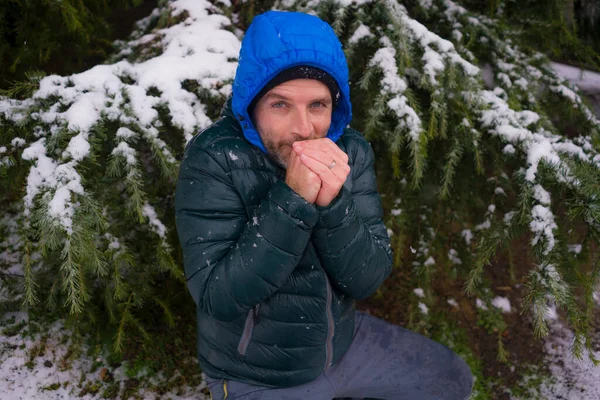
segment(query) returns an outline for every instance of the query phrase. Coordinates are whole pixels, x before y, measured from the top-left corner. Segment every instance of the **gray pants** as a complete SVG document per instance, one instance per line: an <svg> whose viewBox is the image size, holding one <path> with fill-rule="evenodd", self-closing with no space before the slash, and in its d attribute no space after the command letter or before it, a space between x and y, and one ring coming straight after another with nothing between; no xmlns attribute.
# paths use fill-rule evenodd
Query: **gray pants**
<svg viewBox="0 0 600 400"><path fill-rule="evenodd" d="M354 338L347 352L340 361L314 380L305 384L286 388L269 388L228 380L207 378L207 383L213 400L324 400L335 398L372 398L390 400L466 400L471 392L473 382L471 372L467 364L448 348L421 335L364 313L357 312ZM225 386L228 392L225 397Z"/></svg>

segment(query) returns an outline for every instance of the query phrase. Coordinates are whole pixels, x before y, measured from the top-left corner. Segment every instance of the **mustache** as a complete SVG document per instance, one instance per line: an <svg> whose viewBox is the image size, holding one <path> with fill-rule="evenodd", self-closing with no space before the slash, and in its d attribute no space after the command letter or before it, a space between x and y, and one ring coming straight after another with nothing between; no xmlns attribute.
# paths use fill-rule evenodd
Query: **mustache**
<svg viewBox="0 0 600 400"><path fill-rule="evenodd" d="M280 149L287 145L291 147L294 142L301 141L310 140L314 138L310 137L312 138L304 138L300 136L295 136L295 137L285 141L280 142L278 146L279 150Z"/></svg>

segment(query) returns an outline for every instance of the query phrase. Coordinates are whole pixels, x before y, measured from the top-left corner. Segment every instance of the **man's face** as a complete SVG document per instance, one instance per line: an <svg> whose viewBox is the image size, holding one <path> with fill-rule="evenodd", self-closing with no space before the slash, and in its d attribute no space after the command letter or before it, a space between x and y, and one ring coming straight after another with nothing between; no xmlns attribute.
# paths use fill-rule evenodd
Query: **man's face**
<svg viewBox="0 0 600 400"><path fill-rule="evenodd" d="M275 87L265 94L258 102L254 110L254 122L266 149L273 159L284 167L288 166L288 159L292 150L292 144L297 141L325 138L331 123L332 105L331 93L326 85L319 81L311 79L298 79L285 82Z"/></svg>

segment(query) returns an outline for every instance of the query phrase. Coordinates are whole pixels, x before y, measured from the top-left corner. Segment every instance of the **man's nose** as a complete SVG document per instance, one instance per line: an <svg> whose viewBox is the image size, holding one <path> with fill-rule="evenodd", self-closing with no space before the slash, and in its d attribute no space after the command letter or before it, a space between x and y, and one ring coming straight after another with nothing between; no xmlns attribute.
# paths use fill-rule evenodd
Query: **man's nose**
<svg viewBox="0 0 600 400"><path fill-rule="evenodd" d="M312 131L312 124L310 123L309 116L307 111L298 110L294 114L293 126L292 128L294 132L293 133L303 138L303 139L307 139L311 137Z"/></svg>

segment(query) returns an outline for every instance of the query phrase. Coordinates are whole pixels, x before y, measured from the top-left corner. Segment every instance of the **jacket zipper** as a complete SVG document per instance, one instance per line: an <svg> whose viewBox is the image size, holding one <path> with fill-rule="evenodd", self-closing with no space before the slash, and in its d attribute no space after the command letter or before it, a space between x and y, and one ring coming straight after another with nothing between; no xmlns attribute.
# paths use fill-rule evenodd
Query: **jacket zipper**
<svg viewBox="0 0 600 400"><path fill-rule="evenodd" d="M332 291L330 283L325 272L325 277L327 293L326 307L326 311L328 326L328 330L326 342L326 358L325 362L324 371L325 371L331 366L333 355L333 340L335 325L334 327L333 317L331 309L332 301Z"/></svg>
<svg viewBox="0 0 600 400"><path fill-rule="evenodd" d="M253 331L254 327L258 322L258 315L260 304L258 304L249 310L245 322L244 329L237 348L238 352L242 355L245 355L249 343L252 336Z"/></svg>

